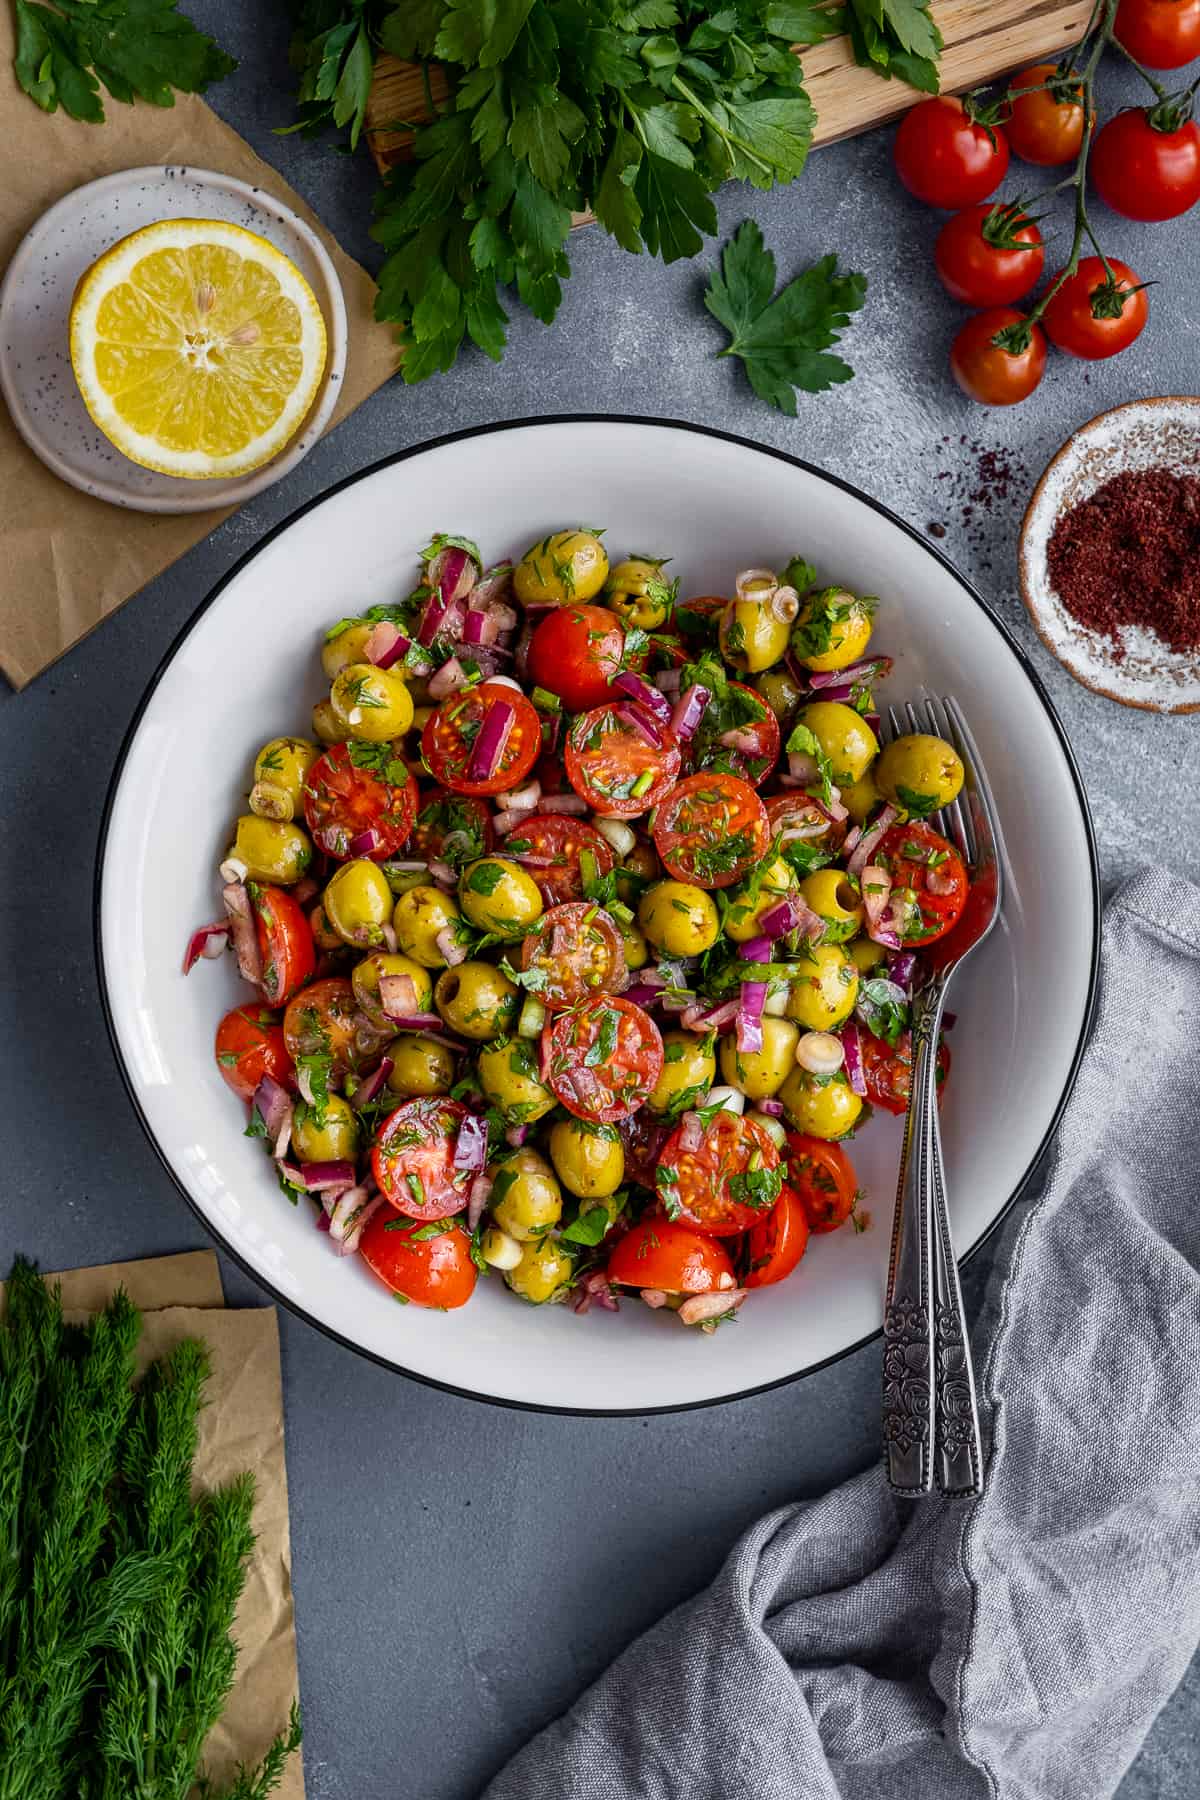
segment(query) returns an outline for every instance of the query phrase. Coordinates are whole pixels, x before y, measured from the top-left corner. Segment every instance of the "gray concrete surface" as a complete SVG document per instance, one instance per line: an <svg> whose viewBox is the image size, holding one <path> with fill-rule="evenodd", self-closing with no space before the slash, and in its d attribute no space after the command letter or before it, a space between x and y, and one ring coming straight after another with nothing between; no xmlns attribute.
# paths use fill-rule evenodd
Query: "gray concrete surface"
<svg viewBox="0 0 1200 1800"><path fill-rule="evenodd" d="M608 410L704 421L783 447L863 486L919 526L944 527L941 547L979 584L1028 648L1068 727L1089 789L1107 882L1152 856L1200 875L1200 850L1181 803L1197 724L1128 712L1075 686L1034 640L1016 594L1014 548L1020 514L1039 469L1071 429L1111 403L1195 389L1200 300L1200 237L1194 217L1173 228L1131 227L1096 211L1108 243L1155 286L1149 328L1131 353L1091 369L1058 358L1034 400L1010 412L972 409L948 381L945 350L958 313L936 286L929 259L937 221L902 195L890 173L888 132L819 152L799 187L767 196L731 188L720 197L722 233L756 216L787 275L829 248L870 276L870 299L846 346L857 379L784 419L755 400L702 305L703 267L629 258L595 229L572 241L575 275L554 329L517 317L503 367L469 353L451 375L414 389L391 383L280 485L251 504L21 695L0 695L4 1031L5 1173L0 1211L0 1262L19 1248L51 1268L193 1248L206 1239L141 1135L114 1067L99 1008L92 952L92 867L101 805L118 746L145 684L177 629L241 552L302 502L385 454L455 427L551 411ZM593 1421L506 1413L428 1391L363 1363L286 1314L281 1318L308 1790L313 1800L465 1800L532 1730L565 1706L631 1636L709 1577L736 1533L767 1507L818 1491L867 1464L875 1452L878 1362L873 1348L799 1384L750 1402L672 1419ZM244 60L213 102L307 196L348 246L367 259L371 168L318 144L271 135L289 111L283 7L194 0L190 10ZM1121 1790L1123 1800L1180 1800L1200 1788L1196 1671L1164 1712ZM233 1304L256 1304L255 1286L227 1263L226 1289ZM1009 473L999 484L981 479L981 458L991 451ZM1133 92L1113 70L1106 90L1115 100Z"/></svg>

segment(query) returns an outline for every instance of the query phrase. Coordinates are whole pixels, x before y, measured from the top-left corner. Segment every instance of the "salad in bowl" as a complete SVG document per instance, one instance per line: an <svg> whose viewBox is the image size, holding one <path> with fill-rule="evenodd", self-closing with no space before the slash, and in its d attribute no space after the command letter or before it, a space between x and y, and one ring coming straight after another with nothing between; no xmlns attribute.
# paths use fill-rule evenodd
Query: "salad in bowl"
<svg viewBox="0 0 1200 1800"><path fill-rule="evenodd" d="M356 1255L402 1301L447 1311L465 1305L488 1274L525 1302L617 1310L626 1295L709 1333L754 1293L793 1274L813 1234L863 1223L848 1142L874 1106L902 1113L910 1082L908 1011L923 948L954 927L968 895L959 853L924 821L958 793L964 770L948 742L919 734L880 743L874 693L892 665L871 647L877 600L822 581L799 555L782 568L732 570L730 594L683 596L664 556L632 554L611 563L600 531L568 527L491 568L470 538L438 532L424 549L412 592L331 622L319 655L327 683L304 735L271 736L253 759L248 800L219 863L223 914L191 935L184 966L231 951L248 991L216 1026L215 1058L288 1197L344 1256Z"/></svg>

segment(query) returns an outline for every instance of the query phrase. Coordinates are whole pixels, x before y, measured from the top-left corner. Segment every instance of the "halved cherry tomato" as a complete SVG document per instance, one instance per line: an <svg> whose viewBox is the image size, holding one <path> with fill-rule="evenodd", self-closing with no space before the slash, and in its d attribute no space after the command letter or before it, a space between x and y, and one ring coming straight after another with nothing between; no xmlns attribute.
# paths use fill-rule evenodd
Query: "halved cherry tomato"
<svg viewBox="0 0 1200 1800"><path fill-rule="evenodd" d="M357 1067L362 1057L355 1037L364 1023L350 981L339 977L328 977L313 982L293 996L284 1014L283 1029L288 1050L294 1061L303 1056L329 1056L334 1069L341 1071Z"/></svg>
<svg viewBox="0 0 1200 1800"><path fill-rule="evenodd" d="M417 810L418 789L395 745L345 744L330 746L311 767L304 790L305 819L315 844L333 858L340 860L361 856L381 861L397 855L408 839ZM355 757L369 758L368 763L356 763Z"/></svg>
<svg viewBox="0 0 1200 1800"><path fill-rule="evenodd" d="M531 977L524 985L551 1011L558 1011L577 1005L600 991L615 993L625 985L627 975L623 942L612 917L593 902L581 901L551 907L524 937L521 952L521 970Z"/></svg>
<svg viewBox="0 0 1200 1800"><path fill-rule="evenodd" d="M1085 360L1103 359L1126 349L1140 334L1148 318L1147 294L1128 265L1115 258L1107 259L1112 280L1099 256L1083 258L1075 275L1068 278L1051 299L1042 318L1047 335L1058 348Z"/></svg>
<svg viewBox="0 0 1200 1800"><path fill-rule="evenodd" d="M1190 118L1171 131L1156 130L1148 110L1135 107L1118 113L1098 131L1091 149L1090 165L1093 182L1102 199L1116 212L1129 219L1157 222L1177 217L1191 209L1200 197L1200 127Z"/></svg>
<svg viewBox="0 0 1200 1800"><path fill-rule="evenodd" d="M659 1030L641 1007L609 994L558 1014L542 1033L543 1078L567 1110L581 1119L613 1124L638 1110L658 1081L665 1058Z"/></svg>
<svg viewBox="0 0 1200 1800"><path fill-rule="evenodd" d="M681 752L670 728L650 726L656 743L630 722L626 703L597 707L577 717L565 741L565 768L572 787L597 813L617 817L634 817L657 805L673 786L681 768Z"/></svg>
<svg viewBox="0 0 1200 1800"><path fill-rule="evenodd" d="M624 1149L626 1178L631 1182L653 1190L659 1156L671 1129L645 1107L631 1116L618 1122L618 1130Z"/></svg>
<svg viewBox="0 0 1200 1800"><path fill-rule="evenodd" d="M1073 161L1080 150L1084 126L1082 91L1077 80L1060 78L1055 63L1042 63L1025 69L1013 77L1009 85L1013 89L1027 89L1011 103L1010 115L1005 121L1005 130L1011 150L1024 161L1040 166L1056 166Z"/></svg>
<svg viewBox="0 0 1200 1800"><path fill-rule="evenodd" d="M593 860L587 866L594 879L606 875L614 866L614 852L602 835L587 821L571 815L547 813L532 815L518 824L504 841L504 854L517 860L534 881L547 905L552 906L582 898L584 893L582 856L586 851Z"/></svg>
<svg viewBox="0 0 1200 1800"><path fill-rule="evenodd" d="M570 712L582 711L618 697L610 681L621 670L626 634L618 617L601 606L569 603L546 614L536 626L529 646L528 666L533 683L560 697Z"/></svg>
<svg viewBox="0 0 1200 1800"><path fill-rule="evenodd" d="M752 1227L746 1241L747 1273L743 1285L749 1288L773 1285L783 1280L796 1269L807 1247L810 1230L803 1204L795 1191L785 1183L771 1213Z"/></svg>
<svg viewBox="0 0 1200 1800"><path fill-rule="evenodd" d="M380 1190L395 1208L415 1220L432 1221L463 1211L476 1170L455 1167L454 1158L460 1128L468 1110L462 1103L438 1096L407 1100L385 1119L379 1130L372 1154L373 1173Z"/></svg>
<svg viewBox="0 0 1200 1800"><path fill-rule="evenodd" d="M721 1109L702 1126L695 1117L686 1117L669 1138L661 1153L656 1178L656 1193L667 1215L712 1236L729 1236L753 1226L776 1201L780 1191L779 1150L758 1119Z"/></svg>
<svg viewBox="0 0 1200 1800"><path fill-rule="evenodd" d="M953 341L950 354L950 369L957 383L969 397L984 405L999 406L1019 403L1035 390L1044 373L1046 360L1046 338L1039 324L1031 324L1028 345L1015 351L993 342L999 333L1024 322L1025 316L1014 308L998 306L977 313L964 324Z"/></svg>
<svg viewBox="0 0 1200 1800"><path fill-rule="evenodd" d="M1121 0L1116 16L1114 32L1119 42L1140 63L1154 69L1171 69L1180 67L1200 56L1200 0Z"/></svg>
<svg viewBox="0 0 1200 1800"><path fill-rule="evenodd" d="M541 751L541 720L531 703L521 692L503 682L487 681L444 699L426 722L421 739L423 760L436 780L456 793L475 796L494 795L517 786L533 766ZM498 733L499 753L486 759L490 773L472 773L472 760L481 741L490 742Z"/></svg>
<svg viewBox="0 0 1200 1800"><path fill-rule="evenodd" d="M1028 292L1040 278L1045 258L1039 226L1018 211L999 203L985 203L954 214L942 228L935 245L935 266L943 285L953 298L975 307L1014 302Z"/></svg>
<svg viewBox="0 0 1200 1800"><path fill-rule="evenodd" d="M912 1068L911 1031L904 1030L894 1046L862 1029L860 1039L868 1098L872 1104L894 1114L906 1112L911 1092ZM948 1077L950 1066L950 1052L943 1040L938 1049L936 1077L940 1096Z"/></svg>
<svg viewBox="0 0 1200 1800"><path fill-rule="evenodd" d="M247 1103L252 1099L264 1075L269 1075L282 1085L290 1085L293 1079L292 1063L277 1016L263 1007L249 1006L233 1009L223 1017L217 1029L214 1049L218 1068L227 1085Z"/></svg>
<svg viewBox="0 0 1200 1800"><path fill-rule="evenodd" d="M280 888L249 882L248 889L253 909L262 965L261 991L268 1004L283 1007L312 976L316 965L316 950L310 923L303 909L291 894Z"/></svg>
<svg viewBox="0 0 1200 1800"><path fill-rule="evenodd" d="M453 793L440 789L433 789L422 798L408 845L412 858L428 861L449 860L458 865L473 860L489 852L495 846L491 810L483 799Z"/></svg>
<svg viewBox="0 0 1200 1800"><path fill-rule="evenodd" d="M724 1248L710 1236L660 1217L641 1220L623 1237L610 1254L606 1271L609 1281L618 1285L671 1293L695 1294L737 1286L733 1266Z"/></svg>
<svg viewBox="0 0 1200 1800"><path fill-rule="evenodd" d="M893 826L882 839L872 860L891 874L893 900L898 890L910 891L916 895L918 914L904 930L904 944L907 949L934 942L956 926L966 904L969 883L964 863L955 847L921 821Z"/></svg>
<svg viewBox="0 0 1200 1800"><path fill-rule="evenodd" d="M848 1156L840 1144L798 1133L790 1132L784 1149L787 1179L796 1195L810 1231L818 1234L830 1232L841 1226L853 1211L858 1190L857 1177Z"/></svg>
<svg viewBox="0 0 1200 1800"><path fill-rule="evenodd" d="M782 845L798 839L831 850L842 841L848 830L847 821L836 821L812 798L798 789L768 797L765 802L771 841L780 837Z"/></svg>
<svg viewBox="0 0 1200 1800"><path fill-rule="evenodd" d="M728 689L742 696L742 711L746 716L735 728L746 740L738 746L721 741L727 729L722 722L720 709L711 705L702 717L691 746L690 761L695 770L714 769L733 774L754 787L760 786L771 773L779 759L781 732L778 717L761 697L743 683L729 680Z"/></svg>
<svg viewBox="0 0 1200 1800"><path fill-rule="evenodd" d="M901 182L915 197L934 207L957 209L977 203L990 195L1003 179L1009 163L1009 146L1001 127L986 128L968 118L962 100L945 96L927 99L912 107L903 117L893 147L894 162Z"/></svg>
<svg viewBox="0 0 1200 1800"><path fill-rule="evenodd" d="M429 1228L414 1219L403 1218L386 1205L368 1221L359 1244L360 1253L369 1268L391 1291L416 1305L448 1311L464 1305L471 1297L479 1275L470 1255L470 1236L457 1222L435 1235L424 1235Z"/></svg>
<svg viewBox="0 0 1200 1800"><path fill-rule="evenodd" d="M770 833L766 807L752 787L740 778L718 770L685 777L657 810L653 833L655 846L667 871L678 880L713 889L730 886L762 859L770 844Z"/></svg>

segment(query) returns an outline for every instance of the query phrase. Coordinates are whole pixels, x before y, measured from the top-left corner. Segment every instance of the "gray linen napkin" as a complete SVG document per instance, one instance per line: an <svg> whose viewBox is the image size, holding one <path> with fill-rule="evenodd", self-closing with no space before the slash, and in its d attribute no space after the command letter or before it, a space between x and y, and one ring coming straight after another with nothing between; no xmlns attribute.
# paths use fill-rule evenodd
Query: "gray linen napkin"
<svg viewBox="0 0 1200 1800"><path fill-rule="evenodd" d="M485 1800L933 1800L1100 1800L1111 1795L1191 1658L1200 1628L1200 890L1151 870L1125 885L1106 909L1102 998L1097 1025L1060 1132L1041 1198L1017 1214L977 1335L983 1420L991 1442L986 1493L977 1503L895 1501L877 1467L824 1498L771 1513L740 1539L712 1587L639 1639L566 1715L536 1738L490 1785Z"/></svg>

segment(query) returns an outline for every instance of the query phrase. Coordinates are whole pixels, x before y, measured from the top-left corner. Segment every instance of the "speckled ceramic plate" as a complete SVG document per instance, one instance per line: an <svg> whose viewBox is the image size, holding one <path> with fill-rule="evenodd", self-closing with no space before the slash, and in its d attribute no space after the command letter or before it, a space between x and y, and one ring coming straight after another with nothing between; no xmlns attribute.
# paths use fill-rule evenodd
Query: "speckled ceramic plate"
<svg viewBox="0 0 1200 1800"><path fill-rule="evenodd" d="M1070 437L1049 464L1034 491L1022 525L1018 555L1021 592L1041 640L1079 683L1124 705L1163 712L1188 713L1200 710L1200 654L1172 652L1156 634L1139 627L1122 628L1119 643L1085 627L1069 613L1050 581L1046 552L1059 517L1118 474L1165 466L1177 473L1200 475L1200 397L1167 396L1128 403L1098 415Z"/></svg>
<svg viewBox="0 0 1200 1800"><path fill-rule="evenodd" d="M237 505L273 484L299 462L320 436L336 401L347 362L347 325L344 299L334 266L316 234L291 210L262 189L218 173L182 167L149 166L122 171L72 191L40 218L18 247L0 286L0 389L15 425L29 446L55 474L82 491L122 507L157 513L200 512ZM79 278L104 251L145 224L172 217L216 218L253 230L293 260L311 286L325 317L329 355L322 385L299 432L275 459L242 477L218 481L191 481L145 469L129 460L105 438L86 412L69 360L68 322L73 293Z"/></svg>

